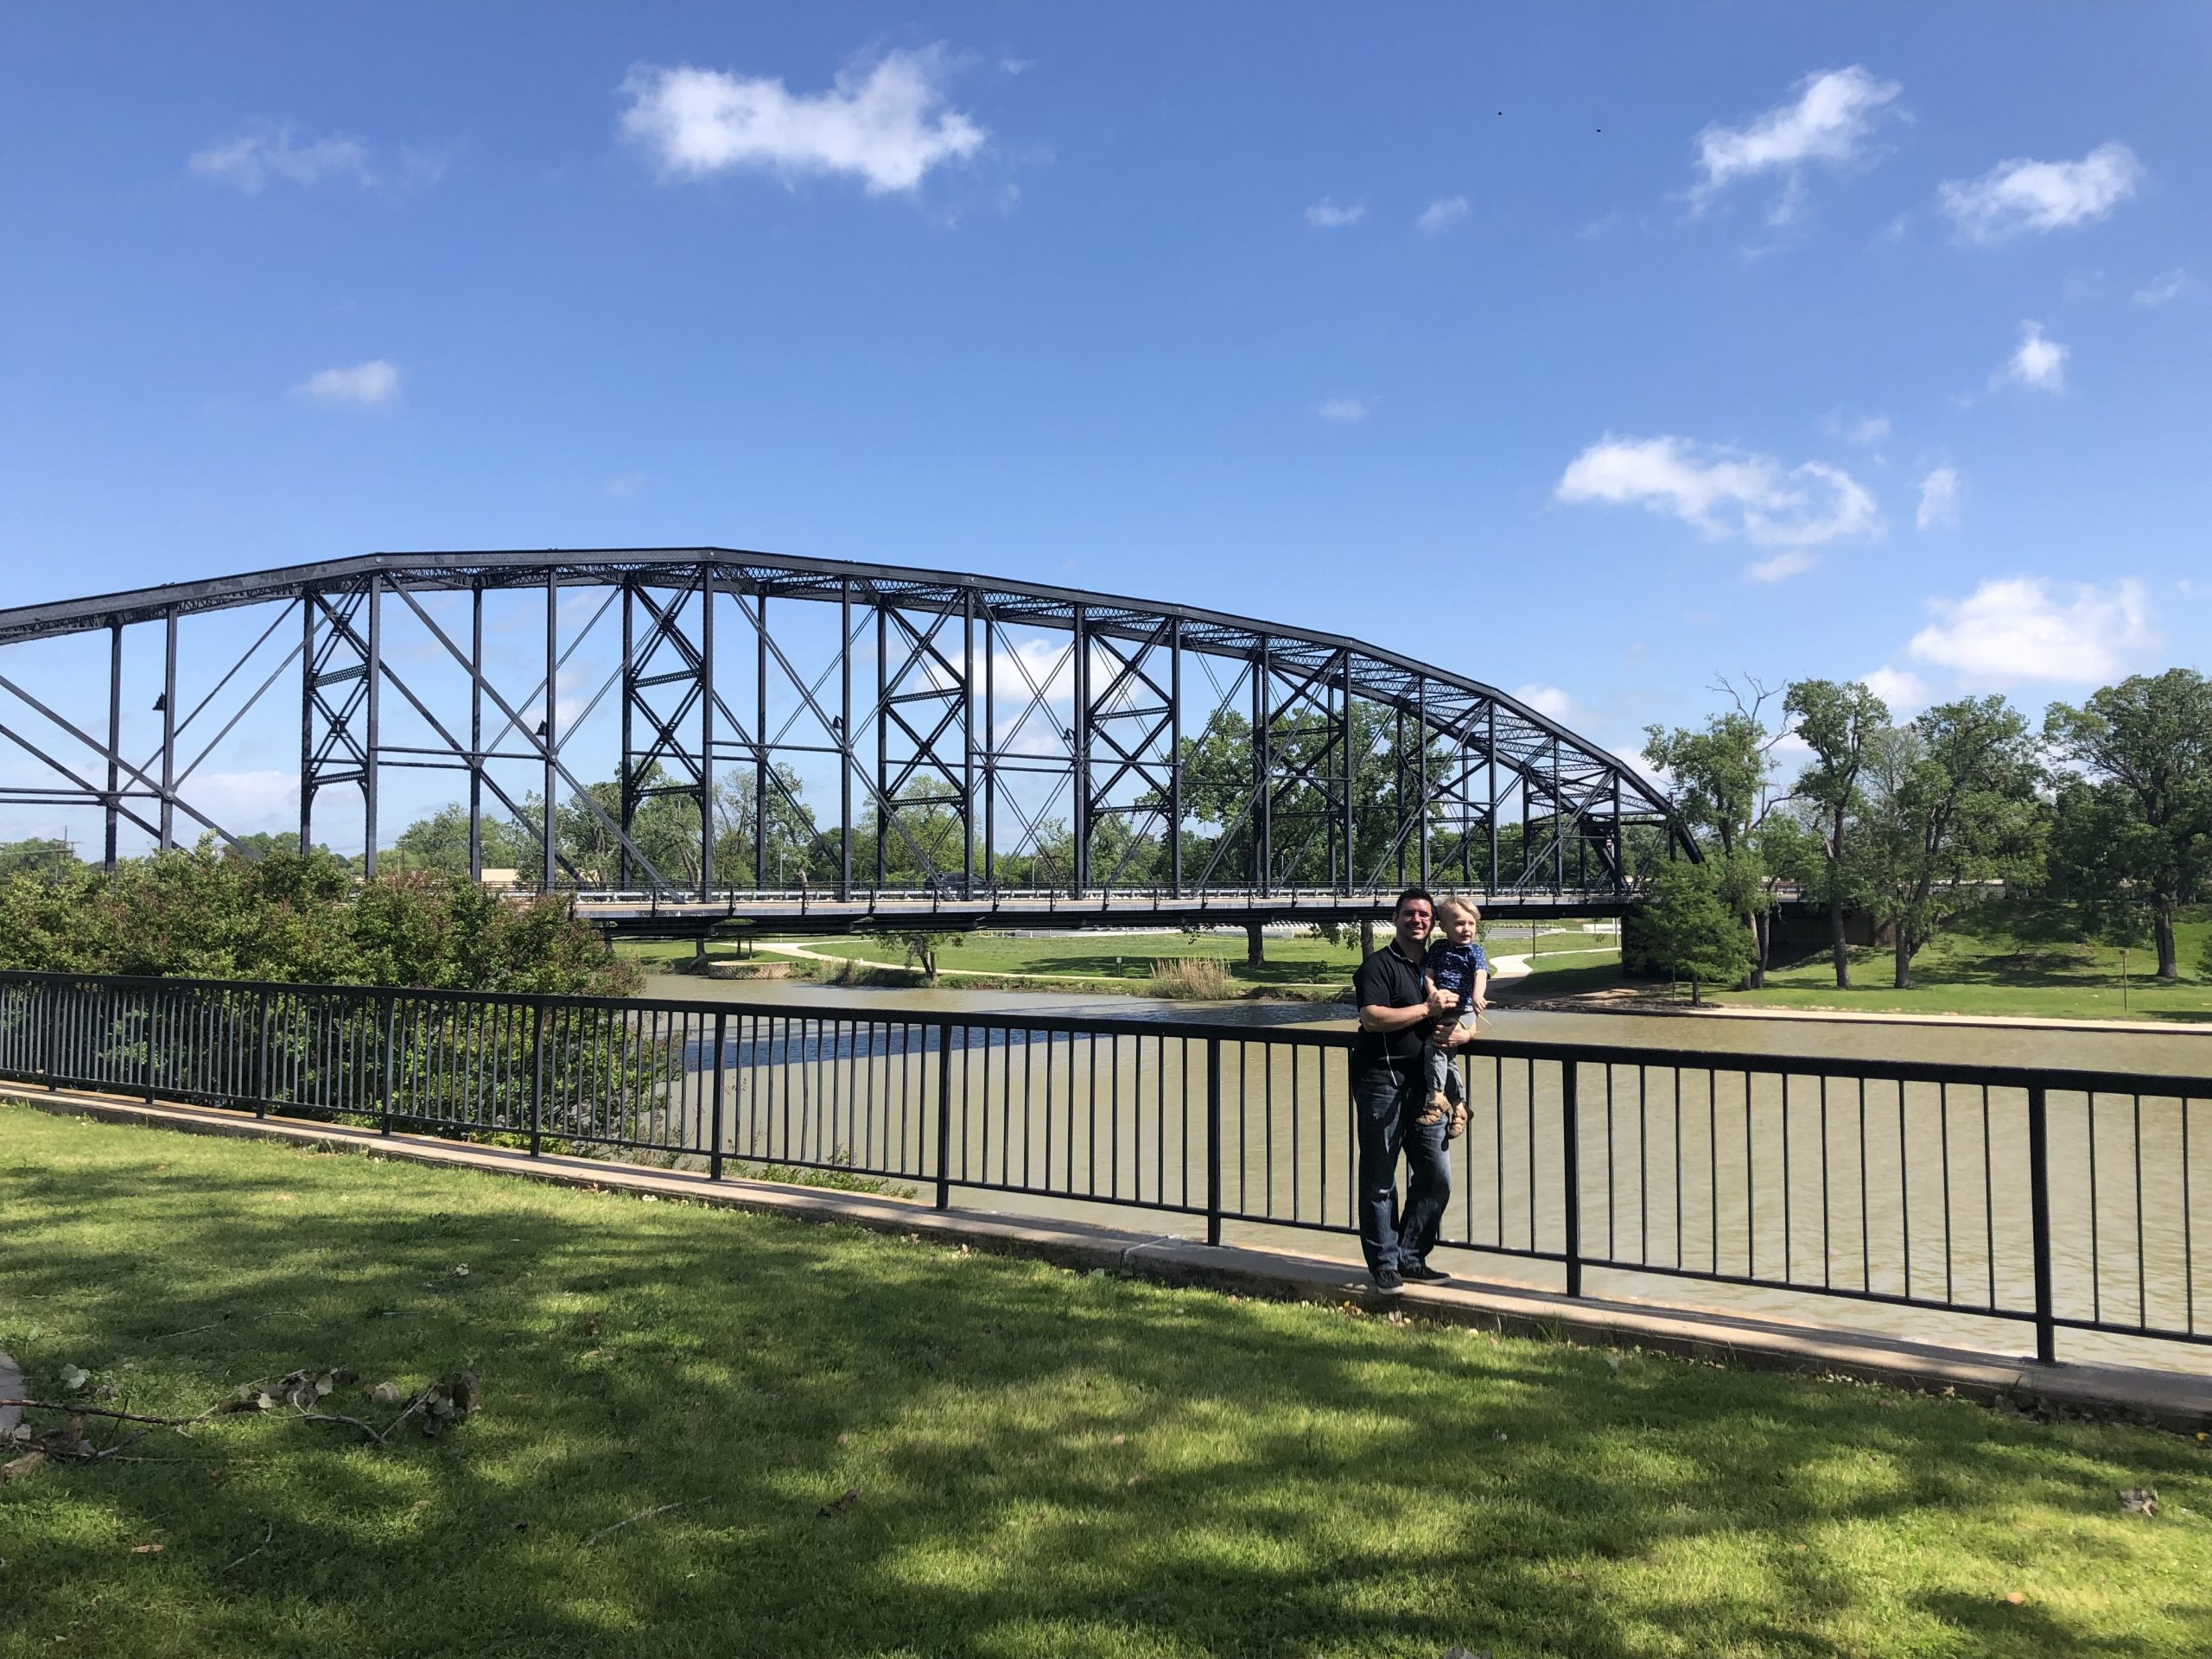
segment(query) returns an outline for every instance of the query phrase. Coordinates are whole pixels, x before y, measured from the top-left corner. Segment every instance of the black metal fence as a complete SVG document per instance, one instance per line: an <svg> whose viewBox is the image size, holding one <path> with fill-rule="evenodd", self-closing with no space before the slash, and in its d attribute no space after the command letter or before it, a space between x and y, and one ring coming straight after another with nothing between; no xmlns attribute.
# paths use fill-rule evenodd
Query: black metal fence
<svg viewBox="0 0 2212 1659"><path fill-rule="evenodd" d="M628 1151L695 1159L717 1179L731 1160L875 1176L921 1187L942 1207L962 1188L1202 1218L1210 1242L1229 1224L1354 1232L1355 1163L1346 1032L1143 1019L856 1010L853 1006L745 1005L0 973L0 1079L368 1122L382 1129L505 1138L532 1150ZM1472 1120L1456 1156L1445 1244L1554 1265L1573 1296L1591 1268L1788 1292L1792 1306L1878 1302L2031 1326L2038 1357L2056 1358L2060 1332L2212 1343L2196 1313L2194 1211L2212 1079L1866 1060L1749 1056L1483 1039L1459 1063Z"/></svg>

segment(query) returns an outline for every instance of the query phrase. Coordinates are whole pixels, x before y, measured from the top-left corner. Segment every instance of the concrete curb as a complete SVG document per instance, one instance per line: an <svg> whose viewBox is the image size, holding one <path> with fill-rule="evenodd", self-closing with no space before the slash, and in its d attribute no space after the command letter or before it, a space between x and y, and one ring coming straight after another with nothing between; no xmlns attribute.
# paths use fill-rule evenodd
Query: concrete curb
<svg viewBox="0 0 2212 1659"><path fill-rule="evenodd" d="M63 1091L49 1094L0 1089L0 1100L112 1123L320 1146L595 1190L631 1192L992 1249L1077 1268L1128 1272L1160 1281L1271 1298L1338 1303L1522 1337L1649 1350L1713 1363L1927 1389L2028 1410L2112 1416L2186 1432L2212 1429L2212 1377L2118 1366L2057 1365L1885 1337L1549 1294L1485 1283L1409 1288L1399 1298L1379 1297L1361 1271L1340 1262L1255 1247L1210 1246L1178 1236L972 1211L943 1211L901 1199L656 1169L609 1160L556 1155L301 1120L257 1119L250 1113Z"/></svg>

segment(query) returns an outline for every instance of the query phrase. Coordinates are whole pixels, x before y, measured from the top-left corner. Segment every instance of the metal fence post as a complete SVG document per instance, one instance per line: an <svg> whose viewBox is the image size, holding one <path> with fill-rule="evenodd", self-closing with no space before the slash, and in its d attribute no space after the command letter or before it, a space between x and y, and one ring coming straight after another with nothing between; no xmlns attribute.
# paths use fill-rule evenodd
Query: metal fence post
<svg viewBox="0 0 2212 1659"><path fill-rule="evenodd" d="M394 1085L396 996L389 992L381 996L379 1088L379 1134L389 1135L392 1131L392 1109Z"/></svg>
<svg viewBox="0 0 2212 1659"><path fill-rule="evenodd" d="M1579 1109L1578 1094L1579 1065L1573 1058L1561 1060L1561 1099L1564 1180L1563 1206L1566 1294L1572 1298L1582 1295Z"/></svg>
<svg viewBox="0 0 2212 1659"><path fill-rule="evenodd" d="M42 1059L45 1087L51 1092L56 1088L56 1060L60 1040L60 1001L58 987L50 983L45 987L44 1004L46 1013Z"/></svg>
<svg viewBox="0 0 2212 1659"><path fill-rule="evenodd" d="M2028 1090L2028 1117L2037 1355L2037 1360L2049 1364L2056 1360L2056 1335L2051 1251L2048 1154L2047 1090L2039 1084Z"/></svg>
<svg viewBox="0 0 2212 1659"><path fill-rule="evenodd" d="M155 1046L160 996L158 990L147 993L146 1039L140 1080L143 1096L147 1104L152 1104L156 1097L155 1077Z"/></svg>
<svg viewBox="0 0 2212 1659"><path fill-rule="evenodd" d="M713 1099L711 1118L711 1150L709 1155L709 1179L715 1180L721 1179L723 1172L725 1055L728 1014L719 1010L715 1016L715 1052L712 1072Z"/></svg>
<svg viewBox="0 0 2212 1659"><path fill-rule="evenodd" d="M530 1100L529 1151L531 1156L540 1155L542 1145L543 1106L546 1072L544 1050L546 1009L542 1001L534 1004L531 1089Z"/></svg>
<svg viewBox="0 0 2212 1659"><path fill-rule="evenodd" d="M936 1207L941 1210L950 1207L950 1039L951 1025L948 1022L938 1027L938 1126Z"/></svg>
<svg viewBox="0 0 2212 1659"><path fill-rule="evenodd" d="M1207 1194L1207 1243L1211 1247L1221 1244L1222 1224L1221 1109L1221 1059L1219 1038L1206 1039L1207 1136L1208 1181Z"/></svg>
<svg viewBox="0 0 2212 1659"><path fill-rule="evenodd" d="M257 1030L254 1077L255 1109L257 1118L266 1119L269 1094L270 1027L271 1002L270 992L264 988L259 992L257 1006Z"/></svg>

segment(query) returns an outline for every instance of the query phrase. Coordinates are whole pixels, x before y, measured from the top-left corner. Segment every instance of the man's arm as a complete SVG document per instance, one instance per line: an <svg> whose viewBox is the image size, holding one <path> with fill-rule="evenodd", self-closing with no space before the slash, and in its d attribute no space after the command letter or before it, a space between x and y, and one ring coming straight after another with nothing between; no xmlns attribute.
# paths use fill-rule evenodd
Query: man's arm
<svg viewBox="0 0 2212 1659"><path fill-rule="evenodd" d="M1459 994L1431 988L1424 1002L1404 1007L1377 1005L1362 1006L1357 1020L1361 1030L1374 1033L1389 1033L1452 1013L1459 1004Z"/></svg>

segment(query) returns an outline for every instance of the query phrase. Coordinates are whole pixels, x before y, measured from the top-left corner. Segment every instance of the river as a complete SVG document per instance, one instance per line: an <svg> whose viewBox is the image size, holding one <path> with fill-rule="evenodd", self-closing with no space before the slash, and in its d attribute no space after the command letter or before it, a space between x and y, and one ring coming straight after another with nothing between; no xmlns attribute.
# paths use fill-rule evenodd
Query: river
<svg viewBox="0 0 2212 1659"><path fill-rule="evenodd" d="M1586 1271L1586 1294L1861 1329L2015 1353L2031 1348L2031 1329L2012 1321L1821 1294L1817 1287L2024 1307L2032 1300L2024 1094L2018 1090L1836 1082L1730 1070L1732 1057L1955 1063L2212 1077L2212 1030L2080 1030L2018 1025L1554 1012L1494 1007L1494 1034L1532 1042L1664 1051L1663 1065L1579 1068L1583 1254L1625 1264ZM991 1013L1142 1020L1160 1039L974 1037L954 1058L956 1173L1027 1191L952 1190L957 1205L1201 1235L1203 1219L1067 1196L1109 1192L1160 1205L1205 1201L1203 1046L1176 1038L1179 1025L1350 1030L1342 1006L1262 1001L1180 1004L1135 997L1005 991L849 988L784 981L721 982L666 975L650 982L650 996L750 1008L836 1007L846 1021L826 1044L752 1050L753 1106L733 1109L726 1149L762 1157L797 1145L760 1126L764 1108L820 1102L832 1144L875 1147L877 1166L919 1173L927 1126L906 1103L933 1085L935 1058L905 1020ZM2171 1097L2050 1096L2052 1239L2058 1312L2175 1327L2196 1320L2196 1205L2212 1177L2207 1086L2189 1104ZM1351 1154L1340 1051L1224 1044L1223 1196L1226 1240L1357 1260L1351 1236L1269 1224L1269 1219L1349 1220ZM1474 1122L1455 1149L1455 1192L1441 1264L1487 1281L1560 1288L1558 1264L1501 1252L1560 1249L1564 1239L1560 1068L1481 1057L1465 1067ZM2061 1357L2212 1371L2212 1351L2101 1332L2063 1331ZM1672 1275L1710 1273L1789 1281L1790 1288ZM822 1084L825 1056L849 1081Z"/></svg>

